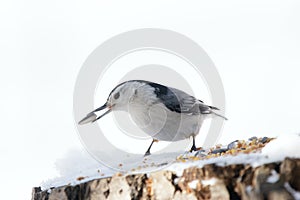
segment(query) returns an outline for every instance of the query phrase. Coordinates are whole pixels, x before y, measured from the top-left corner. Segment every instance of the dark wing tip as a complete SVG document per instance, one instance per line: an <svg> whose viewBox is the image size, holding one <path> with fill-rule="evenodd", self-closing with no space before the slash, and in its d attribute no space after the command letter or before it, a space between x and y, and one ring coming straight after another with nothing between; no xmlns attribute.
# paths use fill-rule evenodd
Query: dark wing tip
<svg viewBox="0 0 300 200"><path fill-rule="evenodd" d="M210 109L217 110L221 110L218 108L213 106L209 106Z"/></svg>

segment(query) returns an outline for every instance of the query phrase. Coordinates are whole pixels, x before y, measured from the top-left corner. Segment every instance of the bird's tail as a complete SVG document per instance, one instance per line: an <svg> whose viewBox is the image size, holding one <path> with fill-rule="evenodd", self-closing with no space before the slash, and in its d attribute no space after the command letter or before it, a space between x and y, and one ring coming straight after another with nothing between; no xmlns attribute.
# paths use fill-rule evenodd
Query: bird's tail
<svg viewBox="0 0 300 200"><path fill-rule="evenodd" d="M215 111L212 110L211 113L213 113L213 114L226 120L228 120L226 117L220 114L215 112Z"/></svg>
<svg viewBox="0 0 300 200"><path fill-rule="evenodd" d="M220 117L226 120L228 120L226 117L214 111L217 110L221 110L218 108L213 106L209 106L210 110L210 112L216 116Z"/></svg>

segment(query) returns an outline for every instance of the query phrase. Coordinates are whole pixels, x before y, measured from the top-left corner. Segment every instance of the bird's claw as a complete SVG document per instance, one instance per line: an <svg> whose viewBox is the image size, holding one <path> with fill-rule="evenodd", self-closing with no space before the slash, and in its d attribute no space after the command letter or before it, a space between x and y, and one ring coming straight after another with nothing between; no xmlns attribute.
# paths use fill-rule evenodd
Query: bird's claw
<svg viewBox="0 0 300 200"><path fill-rule="evenodd" d="M147 151L144 155L144 157L151 155L151 153Z"/></svg>
<svg viewBox="0 0 300 200"><path fill-rule="evenodd" d="M190 150L190 152L197 151L197 150L196 146L193 145Z"/></svg>

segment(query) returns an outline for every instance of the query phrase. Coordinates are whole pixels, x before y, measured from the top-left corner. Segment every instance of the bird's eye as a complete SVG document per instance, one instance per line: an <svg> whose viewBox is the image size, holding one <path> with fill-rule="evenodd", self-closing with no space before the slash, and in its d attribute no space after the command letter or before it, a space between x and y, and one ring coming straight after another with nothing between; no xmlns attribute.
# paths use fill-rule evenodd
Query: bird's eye
<svg viewBox="0 0 300 200"><path fill-rule="evenodd" d="M114 99L118 99L120 97L120 93L118 91L115 95L114 93Z"/></svg>

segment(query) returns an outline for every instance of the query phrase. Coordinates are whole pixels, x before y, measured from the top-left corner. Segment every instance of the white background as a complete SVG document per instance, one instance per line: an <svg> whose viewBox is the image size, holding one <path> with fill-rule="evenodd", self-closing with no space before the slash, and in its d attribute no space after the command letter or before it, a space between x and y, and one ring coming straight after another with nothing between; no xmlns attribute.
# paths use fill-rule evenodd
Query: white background
<svg viewBox="0 0 300 200"><path fill-rule="evenodd" d="M203 47L214 62L220 73L225 89L227 108L226 116L231 120L226 122L220 142L225 143L238 138L246 139L251 136L274 136L299 132L300 106L300 83L299 79L300 65L300 12L299 1L247 1L243 3L239 1L225 1L203 2L198 0L192 1L153 1L149 2L135 1L104 2L96 1L32 1L0 1L0 56L1 126L0 155L1 199L30 199L31 187L39 185L41 181L56 175L54 164L57 159L62 157L71 148L82 148L74 126L72 110L72 98L75 80L82 64L89 54L104 41L117 34L137 28L162 28L177 31L189 37Z"/></svg>

